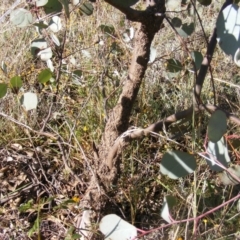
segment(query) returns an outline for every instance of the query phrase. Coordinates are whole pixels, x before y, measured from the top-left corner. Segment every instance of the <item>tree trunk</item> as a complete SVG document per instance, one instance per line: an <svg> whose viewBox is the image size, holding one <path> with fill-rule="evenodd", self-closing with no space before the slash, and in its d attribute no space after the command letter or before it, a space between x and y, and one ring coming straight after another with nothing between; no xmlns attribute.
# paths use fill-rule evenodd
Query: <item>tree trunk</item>
<svg viewBox="0 0 240 240"><path fill-rule="evenodd" d="M116 105L109 113L109 115L98 151L98 156L95 161L95 166L96 174L92 178L90 185L81 203L81 207L94 209L95 213L101 211L103 213L107 198L105 197L109 187L117 180L119 172L118 171L120 163L121 149L116 150L110 159L109 156L114 151L112 149L116 139L129 128L129 119L131 115L132 108L137 96L148 65L151 44L155 35L159 30L164 18L163 15L165 11L165 0L149 0L147 9L143 12L145 17L140 22L134 37L134 48L127 78L124 82L121 94ZM160 15L156 13L161 13L161 17Z"/></svg>

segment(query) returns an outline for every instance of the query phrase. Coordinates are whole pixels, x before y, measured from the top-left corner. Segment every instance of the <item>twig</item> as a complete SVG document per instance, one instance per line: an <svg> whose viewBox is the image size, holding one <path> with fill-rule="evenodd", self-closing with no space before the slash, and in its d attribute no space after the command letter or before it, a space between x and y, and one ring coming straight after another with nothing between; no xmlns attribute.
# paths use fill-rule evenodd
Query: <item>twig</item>
<svg viewBox="0 0 240 240"><path fill-rule="evenodd" d="M203 60L202 63L201 67L199 71L198 77L197 77L195 86L194 91L196 102L201 105L201 101L200 97L202 88L207 72L208 68L210 65L212 58L217 42L217 31L216 27L215 27L210 41L207 48L207 51L206 55ZM232 0L226 0L221 9L219 13L220 14L223 10L225 8L233 2Z"/></svg>
<svg viewBox="0 0 240 240"><path fill-rule="evenodd" d="M177 224L186 223L197 220L198 221L204 217L214 212L223 207L236 200L240 198L240 194L238 194L238 195L227 201L212 209L200 215L195 218L190 218L182 220L174 221L168 224L163 225L160 227L146 231L145 231L136 238L134 239L140 238L145 235L151 233L155 231L158 231L164 228Z"/></svg>
<svg viewBox="0 0 240 240"><path fill-rule="evenodd" d="M65 156L65 152L62 147L61 143L58 139L57 143L62 154L62 159L64 163L65 167L65 169L71 173L75 178L82 186L85 185L87 184L85 183L83 183L83 182L73 171L68 165L67 160Z"/></svg>
<svg viewBox="0 0 240 240"><path fill-rule="evenodd" d="M33 187L37 185L35 184L28 184L23 187L16 190L15 192L11 193L6 197L0 198L0 204L2 204L14 198L14 197L18 197L19 196L21 192L28 190Z"/></svg>
<svg viewBox="0 0 240 240"><path fill-rule="evenodd" d="M46 132L37 131L33 129L25 124L20 122L4 113L0 112L0 116L4 117L11 121L12 122L16 123L16 124L25 128L32 132L36 133L36 134L51 138L52 139L57 140L56 136L53 135L53 134Z"/></svg>

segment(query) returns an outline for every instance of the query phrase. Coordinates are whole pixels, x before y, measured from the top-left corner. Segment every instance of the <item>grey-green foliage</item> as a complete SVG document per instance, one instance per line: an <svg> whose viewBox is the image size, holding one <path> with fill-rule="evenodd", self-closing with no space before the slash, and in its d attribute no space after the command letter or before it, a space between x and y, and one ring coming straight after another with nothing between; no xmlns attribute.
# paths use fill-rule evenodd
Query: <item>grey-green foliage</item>
<svg viewBox="0 0 240 240"><path fill-rule="evenodd" d="M179 151L167 151L169 152L165 153L162 159L160 166L160 172L163 174L168 176L173 179L177 179L181 177L184 177L189 174L193 172L196 168L196 161L193 155L190 154L185 152Z"/></svg>
<svg viewBox="0 0 240 240"><path fill-rule="evenodd" d="M12 88L12 91L17 94L19 90L22 86L23 82L22 84L22 80L19 76L15 76L11 78L10 81L10 88Z"/></svg>
<svg viewBox="0 0 240 240"><path fill-rule="evenodd" d="M230 157L229 157L227 145L226 141L224 137L222 137L219 141L215 143L210 141L208 143L207 152L210 160L207 160L207 162L211 170L218 171L223 171L223 168L216 163L216 160L222 164L223 166L227 168L230 161Z"/></svg>
<svg viewBox="0 0 240 240"><path fill-rule="evenodd" d="M161 210L161 217L166 221L169 223L173 222L172 221L170 218L171 214L170 216L170 210L175 206L177 202L175 197L170 195L168 195L164 197L163 206Z"/></svg>
<svg viewBox="0 0 240 240"><path fill-rule="evenodd" d="M186 23L184 24L180 27L176 28L176 29L178 33L181 37L186 38L191 35L194 31L194 23L191 23L189 24Z"/></svg>
<svg viewBox="0 0 240 240"><path fill-rule="evenodd" d="M210 141L215 143L219 141L225 133L227 129L227 119L226 115L223 111L219 110L216 110L212 115L209 122L208 127L208 137Z"/></svg>
<svg viewBox="0 0 240 240"><path fill-rule="evenodd" d="M30 11L27 10L22 8L18 8L18 9L13 10L10 15L10 20L15 26L20 27L24 27L28 26L33 23L33 17Z"/></svg>
<svg viewBox="0 0 240 240"><path fill-rule="evenodd" d="M80 12L88 16L92 15L93 13L93 9L94 11L93 5L89 2L84 2L86 3L82 3L79 7Z"/></svg>
<svg viewBox="0 0 240 240"><path fill-rule="evenodd" d="M239 24L240 20L240 10L239 6L235 4L230 4L232 5L229 5L219 14L216 25L217 27L217 35L220 48L221 48L226 55L231 55L234 60L234 61L238 67L240 66L239 53L239 48L240 42L239 38L240 32Z"/></svg>
<svg viewBox="0 0 240 240"><path fill-rule="evenodd" d="M6 95L7 91L7 89L8 85L4 83L0 83L0 98L2 98Z"/></svg>
<svg viewBox="0 0 240 240"><path fill-rule="evenodd" d="M195 51L191 52L191 55L195 65L195 68L193 68L194 71L196 67L196 70L199 70L201 66L203 59L203 55L200 53L202 52Z"/></svg>

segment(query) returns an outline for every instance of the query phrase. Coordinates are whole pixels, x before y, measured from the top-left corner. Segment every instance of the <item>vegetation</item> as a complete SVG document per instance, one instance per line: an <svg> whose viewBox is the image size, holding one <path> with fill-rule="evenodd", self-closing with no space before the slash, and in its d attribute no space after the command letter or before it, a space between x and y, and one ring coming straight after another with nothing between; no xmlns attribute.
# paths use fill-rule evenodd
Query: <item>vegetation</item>
<svg viewBox="0 0 240 240"><path fill-rule="evenodd" d="M239 85L239 28L237 23L240 19L238 1L199 1L129 0L82 1L50 0L5 2L0 11L1 46L0 53L1 66L0 81L0 122L1 126L0 147L0 239L113 239L173 239L239 239L240 233L239 210L239 184L240 180L239 153Z"/></svg>

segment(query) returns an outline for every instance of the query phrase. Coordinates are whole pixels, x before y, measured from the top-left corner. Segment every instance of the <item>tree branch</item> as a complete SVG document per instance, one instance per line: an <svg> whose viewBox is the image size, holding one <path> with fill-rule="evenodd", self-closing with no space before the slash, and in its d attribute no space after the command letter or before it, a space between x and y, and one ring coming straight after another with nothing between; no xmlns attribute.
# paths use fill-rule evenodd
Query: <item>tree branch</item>
<svg viewBox="0 0 240 240"><path fill-rule="evenodd" d="M112 159L114 159L117 154L118 150L130 143L132 140L141 138L148 135L152 132L158 132L162 130L165 125L166 129L168 127L173 123L174 123L182 119L184 119L192 115L193 113L193 107L191 107L187 109L169 116L165 119L159 121L151 125L144 129L138 129L140 128L129 130L122 134L116 141L108 155L106 160L107 164L111 169L112 167ZM231 122L235 123L240 126L240 119L236 117L236 116L225 111L221 109L216 106L209 104L206 105L201 105L197 108L194 109L195 114L196 113L207 109L209 112L213 112L217 110L220 110L224 112Z"/></svg>
<svg viewBox="0 0 240 240"><path fill-rule="evenodd" d="M155 7L154 11L156 15L157 14L161 13L161 14L165 12L165 0L150 0L146 1L147 9L142 11L131 8L132 7L125 6L118 1L114 0L103 0L120 11L124 14L128 20L135 22L142 22L140 23L146 22L146 19L152 15L153 6L154 7Z"/></svg>
<svg viewBox="0 0 240 240"><path fill-rule="evenodd" d="M202 88L207 72L208 69L210 65L212 58L217 42L217 31L216 27L215 27L211 38L207 48L207 52L205 57L204 58L196 80L196 83L194 89L195 98L197 103L200 104L202 103L200 97ZM229 5L233 3L233 0L226 0L221 9L219 13L219 14Z"/></svg>

